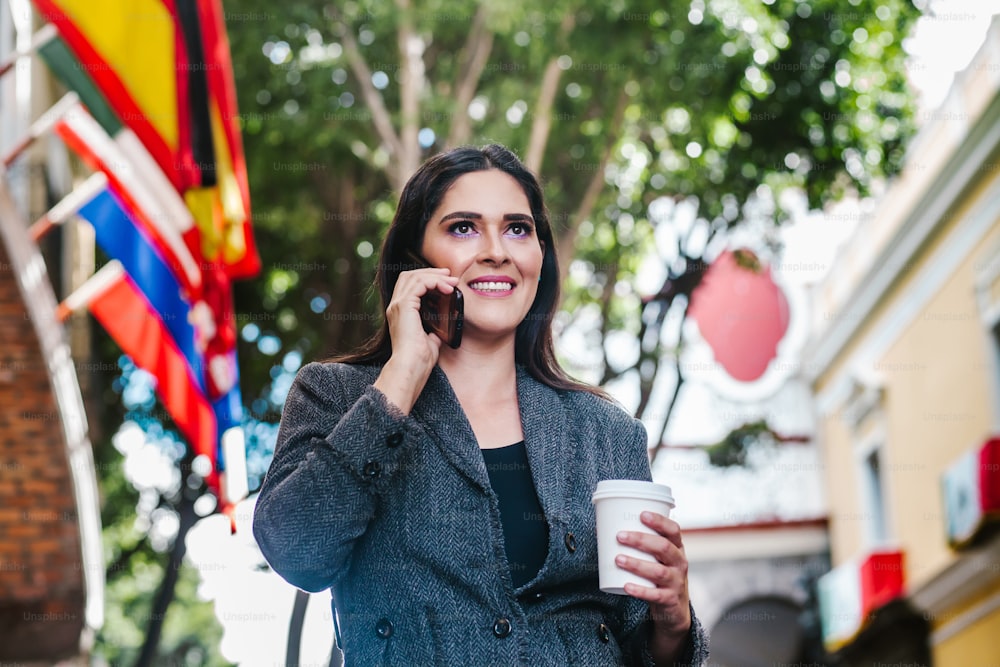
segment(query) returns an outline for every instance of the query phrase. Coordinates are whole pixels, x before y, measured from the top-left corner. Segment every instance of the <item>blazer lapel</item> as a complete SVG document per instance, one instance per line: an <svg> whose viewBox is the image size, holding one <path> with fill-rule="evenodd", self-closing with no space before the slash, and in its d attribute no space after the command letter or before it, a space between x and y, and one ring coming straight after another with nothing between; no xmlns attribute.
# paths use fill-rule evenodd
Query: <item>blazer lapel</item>
<svg viewBox="0 0 1000 667"><path fill-rule="evenodd" d="M435 365L421 394L414 406L413 415L426 432L435 440L449 462L484 491L490 488L489 477L473 430L444 372Z"/></svg>
<svg viewBox="0 0 1000 667"><path fill-rule="evenodd" d="M519 365L517 369L517 388L522 427L532 476L539 501L546 516L565 519L566 485L566 466L570 456L568 449L566 414L558 393L553 389L534 379L524 367Z"/></svg>
<svg viewBox="0 0 1000 667"><path fill-rule="evenodd" d="M539 501L546 516L565 518L566 462L569 458L566 417L562 403L556 391L534 379L523 366L517 365L517 388L520 416L531 473ZM427 433L434 439L449 462L484 491L490 489L489 477L473 430L444 372L435 365L413 411L414 417Z"/></svg>

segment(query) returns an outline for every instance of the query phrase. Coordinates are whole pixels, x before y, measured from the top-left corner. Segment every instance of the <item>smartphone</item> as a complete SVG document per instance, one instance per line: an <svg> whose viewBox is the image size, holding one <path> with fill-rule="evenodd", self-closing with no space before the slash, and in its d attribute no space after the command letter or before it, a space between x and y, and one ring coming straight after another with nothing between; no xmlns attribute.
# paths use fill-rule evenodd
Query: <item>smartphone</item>
<svg viewBox="0 0 1000 667"><path fill-rule="evenodd" d="M424 330L429 333L434 333L445 343L455 350L460 346L462 336L464 312L463 293L457 287L449 294L445 294L435 289L428 292L421 297L420 314ZM431 265L415 253L409 250L408 255L417 266L414 268L427 268Z"/></svg>

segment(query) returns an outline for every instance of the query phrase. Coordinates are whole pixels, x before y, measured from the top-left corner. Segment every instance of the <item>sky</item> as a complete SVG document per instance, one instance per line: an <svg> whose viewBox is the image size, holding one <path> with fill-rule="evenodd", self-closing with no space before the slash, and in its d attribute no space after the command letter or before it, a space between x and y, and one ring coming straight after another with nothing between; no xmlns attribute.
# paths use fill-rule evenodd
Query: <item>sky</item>
<svg viewBox="0 0 1000 667"><path fill-rule="evenodd" d="M200 521L188 536L188 559L202 573L201 596L216 603L216 614L225 631L221 647L224 657L238 664L282 666L295 590L271 571L261 569L262 558L253 541L250 523L253 498L237 506L238 530L231 535L227 518L212 515ZM706 472L702 451L676 451L660 458L653 478L672 485L679 505L672 516L684 526L743 523L775 516L797 518L822 515L825 509L814 448L793 447L758 454L758 471ZM955 72L966 66L979 47L993 14L1000 13L1000 0L949 0L930 4L938 19L922 18L907 48L914 55L910 72L914 87L920 92L920 115L935 109L944 99ZM694 390L676 423L671 423L670 440L676 442L707 442L728 432L728 428L756 415L776 419L777 428L787 433L808 432L812 427L807 387L791 382L780 388L775 401L753 405L734 402L711 422L716 430L706 433L703 405L718 399L704 388ZM796 269L777 273L794 305L802 302L808 285L821 278L838 248L854 229L854 224L834 224L814 213L785 229L783 264ZM311 595L302 646L301 667L326 667L333 629L328 592ZM795 517L782 514L790 506L797 508ZM861 219L861 215L840 215L840 220Z"/></svg>

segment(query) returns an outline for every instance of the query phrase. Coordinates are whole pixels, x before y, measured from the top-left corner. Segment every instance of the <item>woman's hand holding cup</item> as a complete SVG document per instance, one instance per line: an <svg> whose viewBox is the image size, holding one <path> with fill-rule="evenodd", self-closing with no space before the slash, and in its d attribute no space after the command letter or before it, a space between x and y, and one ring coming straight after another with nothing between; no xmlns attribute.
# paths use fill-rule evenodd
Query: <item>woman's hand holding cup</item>
<svg viewBox="0 0 1000 667"><path fill-rule="evenodd" d="M674 503L670 487L640 480L606 480L599 483L593 495L597 522L600 589L606 592L629 595L648 602L653 625L650 647L654 656L676 656L680 651L691 627L691 620L687 580L688 566L679 525L668 517Z"/></svg>
<svg viewBox="0 0 1000 667"><path fill-rule="evenodd" d="M618 542L650 555L654 558L653 562L622 554L615 557L616 566L650 581L651 586L629 582L624 585L624 593L648 602L654 626L652 644L661 648L657 651L654 647L653 654L676 655L683 644L691 627L691 619L688 588L688 564L684 550L680 527L676 522L659 513L644 511L639 517L644 525L653 530L655 534L631 531L620 531L616 537Z"/></svg>

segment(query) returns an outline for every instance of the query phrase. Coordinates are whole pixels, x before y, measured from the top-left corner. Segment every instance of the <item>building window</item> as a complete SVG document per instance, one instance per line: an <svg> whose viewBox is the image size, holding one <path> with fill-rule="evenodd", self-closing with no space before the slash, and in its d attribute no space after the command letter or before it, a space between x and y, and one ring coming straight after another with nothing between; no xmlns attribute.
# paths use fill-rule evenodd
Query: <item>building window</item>
<svg viewBox="0 0 1000 667"><path fill-rule="evenodd" d="M862 466L862 483L864 487L864 497L866 501L865 521L867 528L867 538L870 545L875 546L885 544L889 538L886 513L884 488L881 470L881 445L872 448L863 459Z"/></svg>
<svg viewBox="0 0 1000 667"><path fill-rule="evenodd" d="M892 528L887 504L889 496L887 492L885 478L882 473L886 457L886 423L884 411L885 393L880 380L871 376L864 381L857 380L850 396L844 407L844 419L852 434L859 497L861 502L859 521L861 533L868 549L887 545L892 539Z"/></svg>

